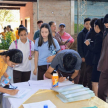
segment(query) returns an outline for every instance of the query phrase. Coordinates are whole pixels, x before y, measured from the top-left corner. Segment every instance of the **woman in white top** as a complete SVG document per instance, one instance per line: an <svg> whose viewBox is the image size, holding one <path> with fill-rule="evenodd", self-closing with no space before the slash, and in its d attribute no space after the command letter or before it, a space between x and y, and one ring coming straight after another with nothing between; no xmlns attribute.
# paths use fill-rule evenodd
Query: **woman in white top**
<svg viewBox="0 0 108 108"><path fill-rule="evenodd" d="M34 52L34 43L30 40L27 38L28 33L26 28L24 27L20 27L18 31L19 38L20 37L21 38L13 42L12 43L9 48L10 49L20 49L23 53L23 60L22 64L19 65L14 67L13 72L13 77L14 83L20 82L24 82L29 80L30 78L31 71L30 60L32 59L32 55Z"/></svg>

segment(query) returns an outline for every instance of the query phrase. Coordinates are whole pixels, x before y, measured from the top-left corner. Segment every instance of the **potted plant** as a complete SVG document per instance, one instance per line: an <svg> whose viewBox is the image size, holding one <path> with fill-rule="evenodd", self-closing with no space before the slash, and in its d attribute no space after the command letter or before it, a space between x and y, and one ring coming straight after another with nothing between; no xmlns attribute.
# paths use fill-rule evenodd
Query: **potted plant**
<svg viewBox="0 0 108 108"><path fill-rule="evenodd" d="M1 38L3 37L0 38L1 40L0 46L0 50L8 50L11 43L11 34L7 34L6 37L6 39Z"/></svg>

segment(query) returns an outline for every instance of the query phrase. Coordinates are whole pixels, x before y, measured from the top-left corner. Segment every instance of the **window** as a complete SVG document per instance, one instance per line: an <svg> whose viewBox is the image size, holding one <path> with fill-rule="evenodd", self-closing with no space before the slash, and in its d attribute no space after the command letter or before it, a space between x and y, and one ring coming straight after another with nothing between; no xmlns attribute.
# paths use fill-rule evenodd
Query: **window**
<svg viewBox="0 0 108 108"><path fill-rule="evenodd" d="M23 20L21 20L21 25L23 25Z"/></svg>
<svg viewBox="0 0 108 108"><path fill-rule="evenodd" d="M29 34L30 32L30 18L26 18L25 21L25 26L27 29Z"/></svg>

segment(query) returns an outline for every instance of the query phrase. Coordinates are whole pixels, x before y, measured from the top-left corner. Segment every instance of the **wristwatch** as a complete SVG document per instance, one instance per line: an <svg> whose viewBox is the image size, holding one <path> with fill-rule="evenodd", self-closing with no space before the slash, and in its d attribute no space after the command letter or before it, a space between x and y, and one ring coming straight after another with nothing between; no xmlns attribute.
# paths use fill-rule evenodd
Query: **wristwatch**
<svg viewBox="0 0 108 108"><path fill-rule="evenodd" d="M68 81L73 81L73 80L69 75L66 79L70 80Z"/></svg>
<svg viewBox="0 0 108 108"><path fill-rule="evenodd" d="M69 76L69 81L73 81L74 80L70 77Z"/></svg>

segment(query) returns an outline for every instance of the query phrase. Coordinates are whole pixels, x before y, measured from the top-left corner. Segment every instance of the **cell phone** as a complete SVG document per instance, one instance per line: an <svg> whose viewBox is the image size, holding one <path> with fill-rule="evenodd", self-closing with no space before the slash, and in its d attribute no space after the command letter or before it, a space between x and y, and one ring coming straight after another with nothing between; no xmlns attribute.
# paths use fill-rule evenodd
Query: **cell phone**
<svg viewBox="0 0 108 108"><path fill-rule="evenodd" d="M86 39L90 42L92 40L90 39Z"/></svg>

